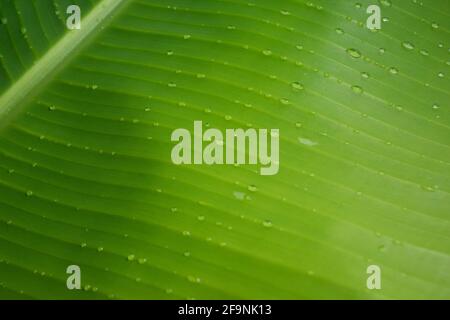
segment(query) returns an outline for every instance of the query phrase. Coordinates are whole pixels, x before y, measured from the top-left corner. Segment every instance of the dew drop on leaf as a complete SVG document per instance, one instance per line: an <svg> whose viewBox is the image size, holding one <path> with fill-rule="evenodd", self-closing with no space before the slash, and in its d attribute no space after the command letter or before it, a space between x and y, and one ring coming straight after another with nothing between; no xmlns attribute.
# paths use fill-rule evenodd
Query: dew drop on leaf
<svg viewBox="0 0 450 320"><path fill-rule="evenodd" d="M298 82L293 82L292 84L291 82L291 87L295 90L301 90L305 87L300 83Z"/></svg>
<svg viewBox="0 0 450 320"><path fill-rule="evenodd" d="M359 94L363 93L363 88L359 86L355 85L354 84L351 88L353 92Z"/></svg>
<svg viewBox="0 0 450 320"><path fill-rule="evenodd" d="M413 50L415 47L411 42L405 41L403 42L402 43L402 47L408 50Z"/></svg>
<svg viewBox="0 0 450 320"><path fill-rule="evenodd" d="M361 57L361 53L356 49L352 48L348 48L350 49L347 49L347 53L354 58L359 58Z"/></svg>
<svg viewBox="0 0 450 320"><path fill-rule="evenodd" d="M262 223L264 227L269 228L273 227L272 226L272 222L269 220L264 220L266 221L262 221L264 222Z"/></svg>
<svg viewBox="0 0 450 320"><path fill-rule="evenodd" d="M391 67L389 70L390 73L396 75L394 74L398 74L398 69L394 68L396 67Z"/></svg>

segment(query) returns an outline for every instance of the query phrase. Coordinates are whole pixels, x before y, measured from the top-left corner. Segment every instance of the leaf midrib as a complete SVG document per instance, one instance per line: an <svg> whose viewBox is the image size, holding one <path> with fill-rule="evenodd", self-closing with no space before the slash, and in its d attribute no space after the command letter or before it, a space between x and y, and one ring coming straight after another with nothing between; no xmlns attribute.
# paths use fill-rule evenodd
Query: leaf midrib
<svg viewBox="0 0 450 320"><path fill-rule="evenodd" d="M107 22L109 17L130 0L101 0L94 8L84 19L82 15L82 22L81 29L77 30L69 31L50 49L3 94L0 98L0 130L5 127L8 122L7 119L13 118L31 97L35 96L44 85L49 82L59 69L71 59L94 35L102 30L101 26Z"/></svg>

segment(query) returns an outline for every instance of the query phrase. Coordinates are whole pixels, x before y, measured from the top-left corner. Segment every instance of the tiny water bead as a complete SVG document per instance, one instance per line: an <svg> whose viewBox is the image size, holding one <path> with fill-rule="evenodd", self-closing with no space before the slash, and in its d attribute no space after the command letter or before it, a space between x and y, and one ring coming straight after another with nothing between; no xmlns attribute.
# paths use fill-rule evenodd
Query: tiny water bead
<svg viewBox="0 0 450 320"><path fill-rule="evenodd" d="M427 50L423 49L422 49L419 51L421 55L425 56L429 56L429 52Z"/></svg>
<svg viewBox="0 0 450 320"><path fill-rule="evenodd" d="M358 94L362 94L363 92L363 88L357 85L353 85L351 88L354 93Z"/></svg>
<svg viewBox="0 0 450 320"><path fill-rule="evenodd" d="M335 29L336 33L341 35L344 34L344 30L341 28L337 28Z"/></svg>
<svg viewBox="0 0 450 320"><path fill-rule="evenodd" d="M304 88L304 87L301 83L297 82L293 82L292 84L291 82L291 87L295 90L303 90Z"/></svg>
<svg viewBox="0 0 450 320"><path fill-rule="evenodd" d="M435 22L434 21L431 25L433 29L438 29L439 27L439 25Z"/></svg>
<svg viewBox="0 0 450 320"><path fill-rule="evenodd" d="M365 79L367 79L371 76L366 72L361 72L361 77Z"/></svg>
<svg viewBox="0 0 450 320"><path fill-rule="evenodd" d="M265 56L269 56L272 55L272 51L268 49L263 50L262 52Z"/></svg>
<svg viewBox="0 0 450 320"><path fill-rule="evenodd" d="M33 191L29 190L26 192L27 197L28 196L29 197L33 195Z"/></svg>
<svg viewBox="0 0 450 320"><path fill-rule="evenodd" d="M402 43L402 47L408 50L413 50L415 47L411 42L405 41L403 42Z"/></svg>
<svg viewBox="0 0 450 320"><path fill-rule="evenodd" d="M264 220L263 223L262 223L265 228L271 228L272 226L272 221L268 220Z"/></svg>
<svg viewBox="0 0 450 320"><path fill-rule="evenodd" d="M249 185L248 188L248 190L252 192L256 192L257 191L257 187L254 185Z"/></svg>
<svg viewBox="0 0 450 320"><path fill-rule="evenodd" d="M380 0L381 5L382 5L386 7L390 7L392 4L393 3L389 0Z"/></svg>
<svg viewBox="0 0 450 320"><path fill-rule="evenodd" d="M287 105L291 103L290 102L289 100L285 98L281 98L280 101L283 105Z"/></svg>
<svg viewBox="0 0 450 320"><path fill-rule="evenodd" d="M353 48L349 48L348 50L347 48L347 52L351 57L356 58L360 58L361 56L360 50L359 52L358 50Z"/></svg>
<svg viewBox="0 0 450 320"><path fill-rule="evenodd" d="M432 106L433 111L434 110L438 110L440 108L438 104L436 103L435 102Z"/></svg>
<svg viewBox="0 0 450 320"><path fill-rule="evenodd" d="M130 262L135 260L135 255L133 254L131 254L127 256L127 260L130 261Z"/></svg>
<svg viewBox="0 0 450 320"><path fill-rule="evenodd" d="M389 70L390 73L394 75L398 74L398 72L399 72L397 68L393 67L390 67Z"/></svg>

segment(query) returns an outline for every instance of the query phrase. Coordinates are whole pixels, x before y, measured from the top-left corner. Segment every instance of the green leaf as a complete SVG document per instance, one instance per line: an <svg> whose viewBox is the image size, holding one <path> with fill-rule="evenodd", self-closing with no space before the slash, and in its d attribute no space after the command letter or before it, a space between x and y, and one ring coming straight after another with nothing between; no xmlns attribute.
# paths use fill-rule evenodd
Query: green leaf
<svg viewBox="0 0 450 320"><path fill-rule="evenodd" d="M299 299L450 298L450 186L449 57L450 9L446 0L400 1L316 1L164 0L0 0L0 298L71 299L219 299L234 298ZM280 129L280 167L277 175L261 176L258 165L173 165L171 133L179 127L193 131L194 120L202 121L205 128ZM81 30L66 30L66 7L79 4L82 14ZM368 5L380 5L382 19L381 30L371 31L366 27ZM80 265L82 290L67 290L67 266ZM370 264L381 268L381 289L369 290L366 285Z"/></svg>

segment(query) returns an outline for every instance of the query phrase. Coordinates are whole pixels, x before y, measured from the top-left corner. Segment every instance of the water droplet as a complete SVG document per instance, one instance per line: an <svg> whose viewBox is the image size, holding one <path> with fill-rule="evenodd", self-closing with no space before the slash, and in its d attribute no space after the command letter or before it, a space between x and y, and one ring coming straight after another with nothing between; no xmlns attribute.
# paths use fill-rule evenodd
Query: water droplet
<svg viewBox="0 0 450 320"><path fill-rule="evenodd" d="M139 264L142 264L146 263L147 259L145 258L139 258L138 261Z"/></svg>
<svg viewBox="0 0 450 320"><path fill-rule="evenodd" d="M280 101L283 105L288 105L290 103L288 99L284 98L281 98Z"/></svg>
<svg viewBox="0 0 450 320"><path fill-rule="evenodd" d="M295 90L303 90L304 88L304 87L301 83L297 82L293 82L292 84L291 82L291 87Z"/></svg>
<svg viewBox="0 0 450 320"><path fill-rule="evenodd" d="M388 7L390 7L392 4L390 0L380 0L380 2L383 6Z"/></svg>
<svg viewBox="0 0 450 320"><path fill-rule="evenodd" d="M204 221L205 219L205 217L201 215L202 216L198 216L197 219L200 221Z"/></svg>
<svg viewBox="0 0 450 320"><path fill-rule="evenodd" d="M368 79L370 77L368 73L366 72L361 72L361 77L365 79Z"/></svg>
<svg viewBox="0 0 450 320"><path fill-rule="evenodd" d="M347 53L354 58L359 58L361 57L361 53L356 49L352 48L348 48L350 49L347 49Z"/></svg>
<svg viewBox="0 0 450 320"><path fill-rule="evenodd" d="M354 84L351 88L354 93L361 94L363 93L363 88L359 86L355 85Z"/></svg>
<svg viewBox="0 0 450 320"><path fill-rule="evenodd" d="M295 125L297 128L301 128L302 127L302 123L298 122L297 121Z"/></svg>
<svg viewBox="0 0 450 320"><path fill-rule="evenodd" d="M384 48L380 48L379 51L380 54L384 54L385 53L385 49Z"/></svg>
<svg viewBox="0 0 450 320"><path fill-rule="evenodd" d="M102 252L104 250L103 247L98 247L97 250L98 252Z"/></svg>
<svg viewBox="0 0 450 320"><path fill-rule="evenodd" d="M268 56L272 55L272 51L268 49L266 49L262 51L264 55Z"/></svg>
<svg viewBox="0 0 450 320"><path fill-rule="evenodd" d="M301 45L296 45L296 48L299 50L303 50L303 46Z"/></svg>
<svg viewBox="0 0 450 320"><path fill-rule="evenodd" d="M191 35L187 34L182 37L186 40L191 38Z"/></svg>
<svg viewBox="0 0 450 320"><path fill-rule="evenodd" d="M422 49L419 51L421 55L425 56L429 56L429 54L427 50L423 49Z"/></svg>
<svg viewBox="0 0 450 320"><path fill-rule="evenodd" d="M431 25L433 29L438 29L439 27L439 25L435 22L434 21Z"/></svg>
<svg viewBox="0 0 450 320"><path fill-rule="evenodd" d="M445 76L443 72L439 72L438 75L438 77L443 78L445 77L443 76Z"/></svg>
<svg viewBox="0 0 450 320"><path fill-rule="evenodd" d="M252 192L256 192L257 191L257 187L254 185L249 185L248 188L248 190Z"/></svg>
<svg viewBox="0 0 450 320"><path fill-rule="evenodd" d="M51 111L57 110L56 109L56 107L55 106L51 106L47 108Z"/></svg>
<svg viewBox="0 0 450 320"><path fill-rule="evenodd" d="M88 245L84 242L83 243L82 242L80 246L83 248L84 248Z"/></svg>
<svg viewBox="0 0 450 320"><path fill-rule="evenodd" d="M135 255L133 254L131 254L127 256L127 260L130 261L130 262L135 260Z"/></svg>
<svg viewBox="0 0 450 320"><path fill-rule="evenodd" d="M308 146L314 146L318 144L318 143L306 138L299 137L298 139L300 143Z"/></svg>
<svg viewBox="0 0 450 320"><path fill-rule="evenodd" d="M269 228L273 227L272 226L272 222L269 220L264 220L266 221L262 221L264 222L262 223L264 227Z"/></svg>
<svg viewBox="0 0 450 320"><path fill-rule="evenodd" d="M411 42L406 41L402 42L403 49L404 48L408 50L413 50L415 47Z"/></svg>
<svg viewBox="0 0 450 320"><path fill-rule="evenodd" d="M183 253L185 254L184 255L185 257L189 257L191 254L191 253L187 251Z"/></svg>
<svg viewBox="0 0 450 320"><path fill-rule="evenodd" d="M177 85L175 83L171 82L167 84L169 85L168 86L172 88L176 87Z"/></svg>
<svg viewBox="0 0 450 320"><path fill-rule="evenodd" d="M344 30L341 28L337 28L335 29L336 33L341 35L344 34Z"/></svg>
<svg viewBox="0 0 450 320"><path fill-rule="evenodd" d="M440 108L438 104L436 103L432 105L432 109L434 110L438 110Z"/></svg>
<svg viewBox="0 0 450 320"><path fill-rule="evenodd" d="M394 67L390 67L392 68L389 68L389 72L394 75L398 74L399 70Z"/></svg>
<svg viewBox="0 0 450 320"><path fill-rule="evenodd" d="M287 16L292 14L290 12L285 10L281 10L280 12L281 14Z"/></svg>

